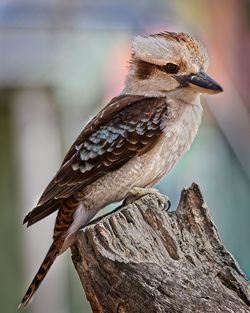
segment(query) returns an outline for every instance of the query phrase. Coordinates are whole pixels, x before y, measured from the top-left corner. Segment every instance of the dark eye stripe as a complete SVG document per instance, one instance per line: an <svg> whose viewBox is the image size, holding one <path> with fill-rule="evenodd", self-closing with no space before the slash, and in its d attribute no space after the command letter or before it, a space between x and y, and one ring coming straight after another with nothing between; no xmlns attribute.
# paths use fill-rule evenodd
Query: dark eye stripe
<svg viewBox="0 0 250 313"><path fill-rule="evenodd" d="M154 65L150 63L140 60L136 60L136 75L138 79L146 79L150 78L154 70Z"/></svg>

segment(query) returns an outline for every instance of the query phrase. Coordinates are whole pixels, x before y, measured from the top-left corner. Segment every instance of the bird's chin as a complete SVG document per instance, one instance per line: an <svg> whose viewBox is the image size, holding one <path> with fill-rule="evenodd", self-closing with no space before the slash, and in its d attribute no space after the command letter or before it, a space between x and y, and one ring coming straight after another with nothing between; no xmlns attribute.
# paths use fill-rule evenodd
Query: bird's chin
<svg viewBox="0 0 250 313"><path fill-rule="evenodd" d="M171 98L183 102L181 103L195 104L198 102L201 94L202 93L187 86L188 87L182 87L168 92L167 95Z"/></svg>

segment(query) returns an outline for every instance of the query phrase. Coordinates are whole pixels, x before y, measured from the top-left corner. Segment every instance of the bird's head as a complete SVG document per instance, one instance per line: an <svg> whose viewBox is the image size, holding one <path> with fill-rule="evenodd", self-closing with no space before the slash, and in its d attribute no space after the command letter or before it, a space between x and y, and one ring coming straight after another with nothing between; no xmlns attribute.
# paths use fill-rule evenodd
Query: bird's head
<svg viewBox="0 0 250 313"><path fill-rule="evenodd" d="M207 52L201 43L194 38L184 33L163 32L158 34L141 37L136 37L133 42L132 49L132 53L130 70L126 82L125 91L139 94L152 95L161 95L172 92L179 93L188 92L194 94L207 93L214 94L223 91L222 87L206 74L208 66L208 57Z"/></svg>

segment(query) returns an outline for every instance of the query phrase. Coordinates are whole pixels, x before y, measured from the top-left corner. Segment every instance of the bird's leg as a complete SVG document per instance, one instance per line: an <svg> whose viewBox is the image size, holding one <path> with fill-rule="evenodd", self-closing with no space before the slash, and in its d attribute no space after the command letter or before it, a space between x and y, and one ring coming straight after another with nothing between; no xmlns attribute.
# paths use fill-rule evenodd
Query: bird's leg
<svg viewBox="0 0 250 313"><path fill-rule="evenodd" d="M153 188L147 188L137 187L133 187L129 192L127 197L124 199L123 204L123 205L127 205L130 204L136 200L148 194L152 194L156 196L158 200L164 211L168 211L170 209L171 205L171 203L169 199L166 195L162 195L157 189Z"/></svg>

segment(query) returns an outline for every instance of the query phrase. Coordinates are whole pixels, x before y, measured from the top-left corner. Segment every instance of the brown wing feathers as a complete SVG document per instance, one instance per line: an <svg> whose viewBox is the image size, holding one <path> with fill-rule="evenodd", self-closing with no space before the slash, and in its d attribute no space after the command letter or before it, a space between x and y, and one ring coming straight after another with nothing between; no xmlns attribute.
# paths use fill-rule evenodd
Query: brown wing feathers
<svg viewBox="0 0 250 313"><path fill-rule="evenodd" d="M47 201L52 198L67 197L75 193L102 176L107 172L117 169L136 155L142 153L151 148L151 145L155 143L162 131L162 127L161 123L163 114L166 114L166 107L165 102L157 100L153 98L144 98L144 100L136 103L125 108L114 116L109 122L102 126L77 147L75 155L63 166L52 183L42 196L42 201Z"/></svg>
<svg viewBox="0 0 250 313"><path fill-rule="evenodd" d="M54 202L61 198L66 198L76 193L102 176L107 172L116 170L136 155L144 153L154 145L162 132L164 117L167 113L167 106L165 98L146 98L142 96L121 96L120 98L116 98L87 125L67 154L62 165L57 174L48 186L41 197L39 202L39 206L29 213L25 219L29 226L32 224L31 220L36 221L43 217L41 207L46 206L47 203L51 203L51 212L56 211ZM44 217L51 213L47 207L46 208Z"/></svg>
<svg viewBox="0 0 250 313"><path fill-rule="evenodd" d="M45 217L57 210L59 209L60 205L59 201L55 200L56 199L51 199L51 200L47 202L40 206L38 206L26 215L23 221L24 224L27 223L27 227L30 226Z"/></svg>

